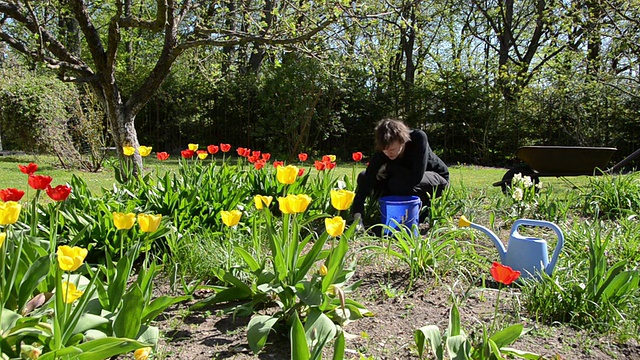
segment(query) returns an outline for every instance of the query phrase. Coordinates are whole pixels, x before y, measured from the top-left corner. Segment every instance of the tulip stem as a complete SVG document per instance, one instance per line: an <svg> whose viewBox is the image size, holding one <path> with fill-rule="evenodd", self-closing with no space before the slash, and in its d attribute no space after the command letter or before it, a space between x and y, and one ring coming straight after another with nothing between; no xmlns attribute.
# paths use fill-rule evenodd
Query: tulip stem
<svg viewBox="0 0 640 360"><path fill-rule="evenodd" d="M490 337L492 333L496 322L496 319L498 315L498 311L500 299L500 296L503 286L502 284L499 284L499 288L496 300L496 304L494 310L494 314L491 325L489 331Z"/></svg>
<svg viewBox="0 0 640 360"><path fill-rule="evenodd" d="M37 211L37 202L38 202L41 190L36 190L36 192L35 196L33 200L32 207L31 222L30 235L31 237L35 237L37 233L37 220L38 216ZM50 249L51 251L51 246Z"/></svg>
<svg viewBox="0 0 640 360"><path fill-rule="evenodd" d="M123 231L119 231L119 258L122 258L122 255L124 243L124 238Z"/></svg>
<svg viewBox="0 0 640 360"><path fill-rule="evenodd" d="M51 251L55 251L57 243L56 239L57 239L58 216L59 212L60 202L57 202L55 206L54 205L54 210L50 216L50 230L49 239L50 247Z"/></svg>

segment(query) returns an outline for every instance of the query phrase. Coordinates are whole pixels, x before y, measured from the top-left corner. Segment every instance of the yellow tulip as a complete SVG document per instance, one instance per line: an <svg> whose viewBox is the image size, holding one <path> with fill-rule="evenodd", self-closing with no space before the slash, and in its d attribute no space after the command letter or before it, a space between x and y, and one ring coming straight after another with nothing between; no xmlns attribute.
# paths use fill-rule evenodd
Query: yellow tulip
<svg viewBox="0 0 640 360"><path fill-rule="evenodd" d="M135 222L136 215L133 213L127 213L127 214L119 212L113 212L113 218L114 224L118 230L127 230L132 228Z"/></svg>
<svg viewBox="0 0 640 360"><path fill-rule="evenodd" d="M322 276L326 276L328 272L326 265L322 264L319 269L318 272L319 275Z"/></svg>
<svg viewBox="0 0 640 360"><path fill-rule="evenodd" d="M140 153L141 157L145 157L149 155L151 153L152 149L152 147L142 146L141 145L138 149L139 153Z"/></svg>
<svg viewBox="0 0 640 360"><path fill-rule="evenodd" d="M82 296L84 292L84 291L77 289L75 284L64 281L61 285L62 285L62 290L61 288L62 295L64 302L68 304L72 303Z"/></svg>
<svg viewBox="0 0 640 360"><path fill-rule="evenodd" d="M134 359L137 360L147 360L149 357L151 352L151 348L149 347L144 347L146 348L142 348L135 350L134 355Z"/></svg>
<svg viewBox="0 0 640 360"><path fill-rule="evenodd" d="M204 151L199 151L198 150L197 155L200 160L205 160L207 158L208 154L208 152Z"/></svg>
<svg viewBox="0 0 640 360"><path fill-rule="evenodd" d="M229 211L221 211L220 214L223 222L226 226L230 227L234 226L238 224L242 214L239 210L233 210Z"/></svg>
<svg viewBox="0 0 640 360"><path fill-rule="evenodd" d="M308 195L300 194L302 195L292 195L292 206L293 210L297 213L300 213L306 211L307 207L308 207L312 200Z"/></svg>
<svg viewBox="0 0 640 360"><path fill-rule="evenodd" d="M199 147L199 145L197 144L190 143L189 145L188 143L188 148L193 151L197 151Z"/></svg>
<svg viewBox="0 0 640 360"><path fill-rule="evenodd" d="M338 190L331 190L330 193L331 203L334 208L338 210L347 210L351 205L353 201L355 196L355 192L347 190L342 189Z"/></svg>
<svg viewBox="0 0 640 360"><path fill-rule="evenodd" d="M131 146L124 146L123 148L123 152L125 156L132 156L135 152L135 148Z"/></svg>
<svg viewBox="0 0 640 360"><path fill-rule="evenodd" d="M149 233L157 230L160 224L163 215L159 214L154 215L152 214L138 214L137 218L141 231Z"/></svg>
<svg viewBox="0 0 640 360"><path fill-rule="evenodd" d="M9 201L4 203L0 203L0 225L4 225L13 224L17 222L21 209L20 203L13 201Z"/></svg>
<svg viewBox="0 0 640 360"><path fill-rule="evenodd" d="M342 235L345 229L346 222L341 216L337 216L332 218L325 218L325 224L326 230L329 235L333 237L337 237Z"/></svg>
<svg viewBox="0 0 640 360"><path fill-rule="evenodd" d="M83 263L85 258L88 253L87 249L81 248L76 246L72 247L65 245L58 247L57 252L58 266L64 271L74 271L78 269Z"/></svg>
<svg viewBox="0 0 640 360"><path fill-rule="evenodd" d="M267 209L270 205L272 201L273 197L271 196L256 195L254 198L255 205L258 210L259 210L263 209L266 205Z"/></svg>
<svg viewBox="0 0 640 360"><path fill-rule="evenodd" d="M332 162L335 162L337 157L335 156L337 155L327 155Z"/></svg>
<svg viewBox="0 0 640 360"><path fill-rule="evenodd" d="M281 212L287 214L296 213L300 213L305 211L312 200L308 195L303 194L299 195L288 195L285 197L278 197L279 207Z"/></svg>
<svg viewBox="0 0 640 360"><path fill-rule="evenodd" d="M2 232L1 234L0 232L0 248L1 248L3 244L6 239L6 233Z"/></svg>
<svg viewBox="0 0 640 360"><path fill-rule="evenodd" d="M276 173L276 177L279 182L283 184L293 184L295 181L299 171L298 167L291 165L281 166L277 167Z"/></svg>

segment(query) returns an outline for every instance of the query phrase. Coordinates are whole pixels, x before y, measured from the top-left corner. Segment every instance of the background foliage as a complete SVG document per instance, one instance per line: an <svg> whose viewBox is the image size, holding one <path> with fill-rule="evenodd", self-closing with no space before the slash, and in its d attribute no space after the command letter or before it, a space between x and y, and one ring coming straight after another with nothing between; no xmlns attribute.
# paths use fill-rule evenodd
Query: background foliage
<svg viewBox="0 0 640 360"><path fill-rule="evenodd" d="M637 90L638 30L637 2L547 1L517 0L477 2L435 0L419 2L387 1L362 1L331 26L297 46L259 45L250 42L234 45L188 49L175 63L169 76L136 118L136 127L141 143L176 154L190 142L204 144L224 142L239 146L269 149L280 158L293 159L298 152L334 153L345 160L354 151L372 152L371 130L376 121L386 116L401 116L413 127L425 128L436 151L449 163L463 162L499 165L511 162L516 148L523 145L610 146L620 149L613 160L619 160L639 148L636 136L640 126ZM156 38L141 36L132 30L123 33L127 49L118 55L117 73L124 95L133 91L154 65ZM8 121L34 123L25 101L30 95L23 93L19 102L2 96L4 148L33 151L22 133L10 132ZM7 69L34 69L2 45L0 65ZM61 97L47 102L51 105L82 95L33 89L38 94ZM65 116L60 111L72 112L68 105L44 112L48 125ZM264 13L276 16L279 23L295 27L296 19L283 16L264 5ZM239 30L243 20L229 15L225 21L236 22ZM29 89L30 75L17 78ZM142 7L143 2L133 1L132 11ZM30 72L47 76L46 70L38 68ZM2 90L6 94L9 83L2 81Z"/></svg>

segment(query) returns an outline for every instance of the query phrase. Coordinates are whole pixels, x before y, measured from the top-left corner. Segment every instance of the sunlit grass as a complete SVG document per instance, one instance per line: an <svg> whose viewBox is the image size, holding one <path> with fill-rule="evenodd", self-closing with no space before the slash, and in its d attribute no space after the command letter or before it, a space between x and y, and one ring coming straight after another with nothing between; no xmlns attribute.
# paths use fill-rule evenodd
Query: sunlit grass
<svg viewBox="0 0 640 360"><path fill-rule="evenodd" d="M26 164L33 162L39 165L38 174L47 175L53 177L52 185L68 183L74 174L85 180L90 190L99 195L103 188L110 189L115 181L114 169L110 164L116 162L114 158L106 159L104 168L97 172L90 172L61 168L57 159L50 155L22 155L0 157L0 188L15 188L26 190L26 176L19 171L18 164ZM491 186L494 182L499 181L508 169L502 168L496 168L471 165L453 165L449 167L451 187L456 188L465 188L469 190L485 189L489 194L500 193L500 188ZM549 177L540 178L542 182L552 186L557 191L568 191L575 187L581 188L588 184L589 177L585 176L559 178ZM145 173L152 172L163 174L168 171L176 171L180 160L176 155L163 163L151 156L144 159ZM336 177L354 177L354 163L338 163L338 166L334 170ZM304 163L294 163L294 165L304 168L312 174L317 173L311 161ZM365 168L362 163L355 166L355 176ZM226 160L230 164L237 164L237 158L231 158ZM204 164L211 163L210 158L203 160ZM217 159L217 163L221 163L221 159Z"/></svg>

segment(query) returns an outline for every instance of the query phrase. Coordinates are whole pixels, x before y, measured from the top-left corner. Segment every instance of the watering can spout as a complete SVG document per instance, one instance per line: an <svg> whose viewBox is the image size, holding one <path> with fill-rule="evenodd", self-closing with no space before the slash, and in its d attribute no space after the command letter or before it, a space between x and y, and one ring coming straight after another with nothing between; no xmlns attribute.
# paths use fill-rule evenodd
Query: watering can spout
<svg viewBox="0 0 640 360"><path fill-rule="evenodd" d="M497 235L487 228L481 225L476 224L469 221L466 216L462 215L459 220L458 227L470 227L474 229L479 230L486 234L493 242L499 253L502 264L504 262L507 251L504 245L500 240Z"/></svg>

